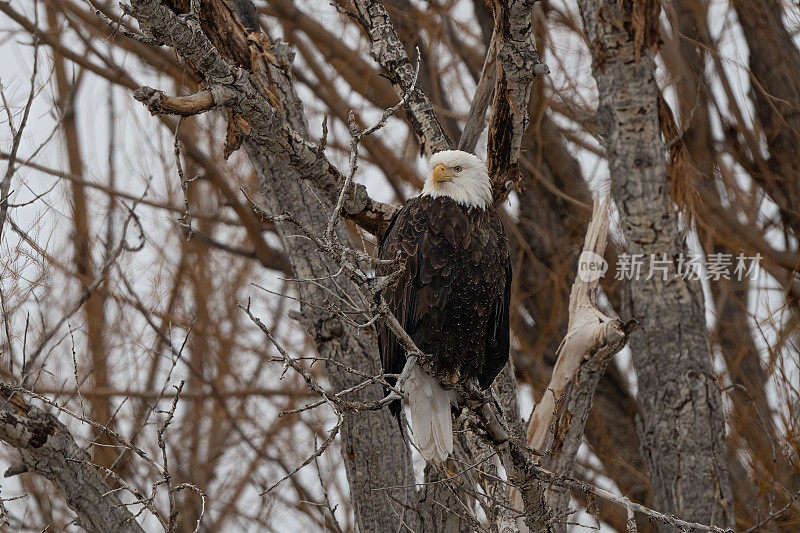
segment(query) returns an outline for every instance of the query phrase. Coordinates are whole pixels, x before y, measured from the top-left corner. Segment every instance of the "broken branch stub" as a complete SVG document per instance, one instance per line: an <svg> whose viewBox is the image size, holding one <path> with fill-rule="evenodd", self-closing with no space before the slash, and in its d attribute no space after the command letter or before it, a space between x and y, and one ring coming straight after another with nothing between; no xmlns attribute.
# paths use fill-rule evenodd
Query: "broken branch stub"
<svg viewBox="0 0 800 533"><path fill-rule="evenodd" d="M597 305L599 282L603 272L579 264L579 272L573 285L570 298L568 330L560 347L558 357L551 380L541 401L535 408L528 426L527 439L533 448L539 450L549 449L551 454L558 453L556 449L564 444L565 432L575 427L575 416L584 421L591 405L591 397L596 386L596 379L590 389L586 387L594 377L599 378L611 357L623 347L635 323L623 324L618 318L606 315ZM608 197L603 196L595 200L592 219L587 230L581 262L603 265L609 224ZM582 401L580 406L571 403L577 395L587 396L587 401ZM569 412L578 407L586 412ZM579 432L583 434L583 423ZM574 453L577 449L568 451Z"/></svg>

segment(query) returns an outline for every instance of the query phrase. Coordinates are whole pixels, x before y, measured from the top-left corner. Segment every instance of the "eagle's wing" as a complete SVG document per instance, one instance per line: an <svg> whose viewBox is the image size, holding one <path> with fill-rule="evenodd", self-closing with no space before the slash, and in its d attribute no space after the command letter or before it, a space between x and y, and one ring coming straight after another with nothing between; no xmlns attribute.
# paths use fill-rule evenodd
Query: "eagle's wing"
<svg viewBox="0 0 800 533"><path fill-rule="evenodd" d="M446 319L447 314L436 311L448 307L457 323L461 306L478 306L473 309L478 316L483 313L478 307L485 308L487 323L485 333L481 341L485 345L482 361L461 362L478 370L476 377L483 388L490 385L509 357L509 311L511 280L511 267L506 236L499 216L493 210L488 213L488 225L479 233L469 226L469 221L460 209L443 209L430 198L422 196L409 200L396 216L381 243L379 257L386 260L400 256L400 265L382 265L377 268L377 275L387 275L404 265L404 269L396 281L383 291L384 298L400 324L423 351L435 350L436 346L450 337L443 334L450 325ZM458 275L452 266L453 255L465 254L470 242L479 243L488 248L472 248L470 253L477 253L483 272L472 271L472 279L468 283L476 283L476 291L484 282L497 283L488 302L471 299L455 302L451 299L454 283L464 283L463 270ZM382 365L385 373L399 374L405 366L406 354L396 338L384 324L380 323L377 328Z"/></svg>
<svg viewBox="0 0 800 533"><path fill-rule="evenodd" d="M381 242L378 255L380 259L394 259L399 256L401 263L392 265L379 265L376 270L378 276L388 275L400 268L405 267L396 280L382 292L388 306L402 327L413 337L418 322L416 296L417 292L414 283L419 271L419 248L424 235L424 213L415 199L411 199L395 216ZM384 373L395 374L401 373L406 363L406 354L396 337L382 321L377 323L379 349ZM395 401L389 407L395 415L400 412L400 401ZM396 380L391 378L386 380L393 384Z"/></svg>
<svg viewBox="0 0 800 533"><path fill-rule="evenodd" d="M512 278L512 271L510 258L508 256L505 267L505 286L502 294L495 299L487 324L485 351L485 361L481 373L478 378L479 386L484 389L489 387L509 359L510 339L510 329L509 318Z"/></svg>

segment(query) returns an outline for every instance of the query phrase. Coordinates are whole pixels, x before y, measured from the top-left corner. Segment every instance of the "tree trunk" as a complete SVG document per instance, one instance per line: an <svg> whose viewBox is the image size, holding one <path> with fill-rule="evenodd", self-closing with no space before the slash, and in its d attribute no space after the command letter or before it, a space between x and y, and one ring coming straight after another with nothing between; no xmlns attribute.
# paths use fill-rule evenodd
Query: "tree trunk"
<svg viewBox="0 0 800 533"><path fill-rule="evenodd" d="M395 420L387 409L357 413L349 411L345 414L341 432L341 450L346 470L356 519L360 532L383 532L395 530L398 524L405 523L414 529L416 517L408 511L415 506L416 494L409 449ZM278 222L277 227L298 283L297 288L301 301L302 323L315 342L319 355L374 375L380 373L376 336L371 328L360 329L346 323L334 313L309 304L326 301L333 293L359 303L362 297L357 288L343 276L336 276L339 267L327 258L292 223ZM313 232L323 233L334 206L309 182L304 180L296 171L274 158L263 146L246 138L244 147L257 174L261 191L267 203L267 211L276 214L288 212ZM271 67L271 76L277 88L288 120L297 131L308 137L308 129L302 106L286 73ZM364 379L345 371L336 365L328 364L327 374L335 390L343 390L357 385ZM350 400L373 400L383 395L380 386L370 386L352 394ZM291 64L292 54L284 43L276 43L272 53L287 65ZM337 226L337 237L346 243L350 236L342 223ZM302 281L314 278L314 283Z"/></svg>
<svg viewBox="0 0 800 533"><path fill-rule="evenodd" d="M766 395L767 379L751 329L748 306L749 280L721 279L710 285L717 316L713 339L724 359L733 386L727 393L731 404L728 464L736 507L737 528L759 522L762 501L758 484L749 479L739 440L743 438L749 448L748 459L756 471L767 472L772 479L781 479L781 475L791 471L782 456L774 454L771 442L775 441L775 429ZM707 27L708 7L704 2L676 6L674 23L679 33L673 65L667 65L682 81L677 84L681 118L682 142L687 162L685 171L694 181L693 185L714 197L722 204L725 200L715 182L716 167L723 165L715 160L714 140L710 122L708 97L710 92L703 73L708 50L714 55L714 45ZM706 253L737 255L728 240L709 230L715 217L700 204L694 206L696 216L703 222L697 226ZM782 482L789 488L792 484L784 478Z"/></svg>
<svg viewBox="0 0 800 533"><path fill-rule="evenodd" d="M654 76L655 64L650 47L657 43L659 4L653 1L581 0L579 4L593 56L593 70L599 89L599 123L607 145L613 192L631 257L667 259L667 273L650 276L646 267L625 286L622 310L639 321L642 327L630 337L639 387L638 397L641 409L640 433L650 472L655 508L690 520L724 526L733 525L733 505L725 459L724 422L719 389L711 369L711 358L705 325L703 297L699 281L685 280L676 271L674 260L686 251L666 173L666 155L658 118L659 89Z"/></svg>

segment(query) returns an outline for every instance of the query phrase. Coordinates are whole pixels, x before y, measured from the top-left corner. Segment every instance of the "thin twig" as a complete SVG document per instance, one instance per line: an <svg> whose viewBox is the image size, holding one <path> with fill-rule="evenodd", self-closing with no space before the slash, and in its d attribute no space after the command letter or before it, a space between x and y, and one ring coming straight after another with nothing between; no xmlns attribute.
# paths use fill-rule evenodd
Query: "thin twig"
<svg viewBox="0 0 800 533"><path fill-rule="evenodd" d="M14 128L11 111L0 83L0 94L9 119L9 125L13 136L12 145L8 159L8 163L5 175L0 183L0 242L2 238L3 229L7 214L11 182L16 169L15 165L18 151L36 93L36 78L38 71L39 41L34 35L34 52L32 72L30 80L30 89L19 126ZM35 21L38 25L38 2L34 2Z"/></svg>

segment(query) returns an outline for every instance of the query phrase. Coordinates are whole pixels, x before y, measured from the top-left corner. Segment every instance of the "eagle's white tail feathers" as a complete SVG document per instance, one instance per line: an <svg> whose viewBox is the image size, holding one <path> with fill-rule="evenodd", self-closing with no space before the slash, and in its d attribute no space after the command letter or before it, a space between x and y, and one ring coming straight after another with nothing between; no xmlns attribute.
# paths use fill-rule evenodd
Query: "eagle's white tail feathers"
<svg viewBox="0 0 800 533"><path fill-rule="evenodd" d="M455 399L455 392L444 390L435 379L415 365L405 383L404 388L409 400L411 419L411 425L415 442L425 460L444 462L453 450L453 432L450 405Z"/></svg>

